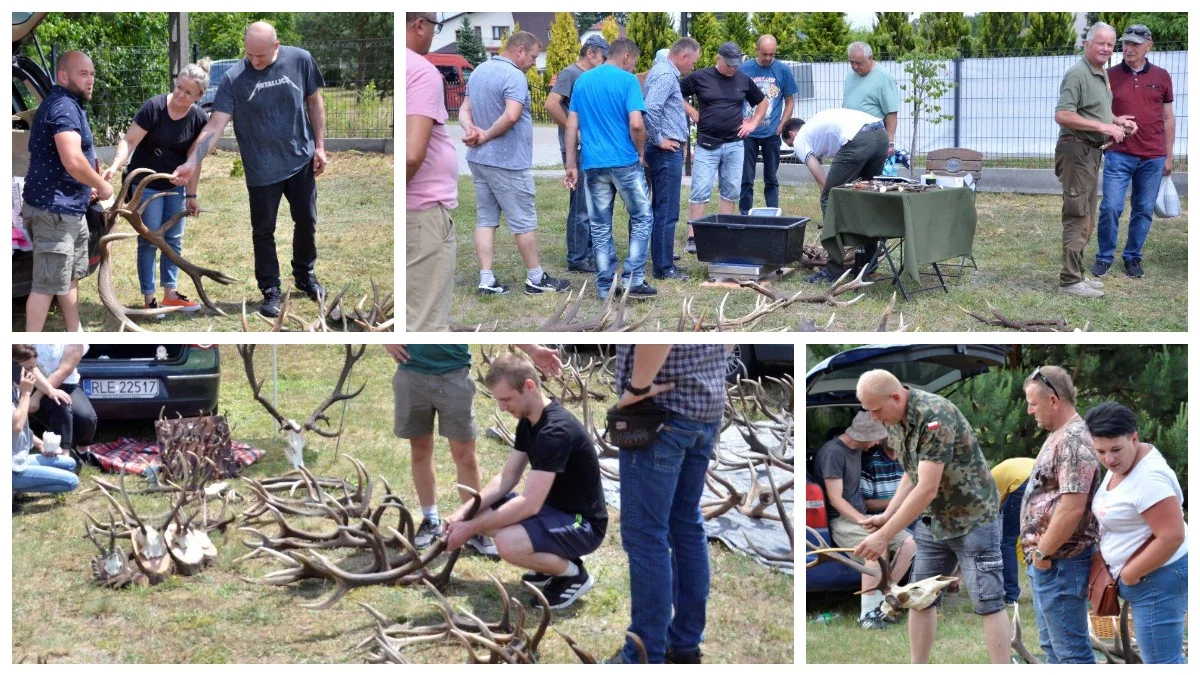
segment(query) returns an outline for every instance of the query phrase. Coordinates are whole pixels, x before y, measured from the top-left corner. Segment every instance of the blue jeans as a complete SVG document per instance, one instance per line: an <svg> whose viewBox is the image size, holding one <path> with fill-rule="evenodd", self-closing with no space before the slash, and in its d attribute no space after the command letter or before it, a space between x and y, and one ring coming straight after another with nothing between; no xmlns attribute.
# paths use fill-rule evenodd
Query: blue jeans
<svg viewBox="0 0 1200 675"><path fill-rule="evenodd" d="M71 491L77 488L79 484L78 477L74 474L75 462L68 454L49 457L31 452L29 458L30 462L23 471L13 471L12 487L13 493L59 493Z"/></svg>
<svg viewBox="0 0 1200 675"><path fill-rule="evenodd" d="M1004 592L1006 605L1019 601L1020 593L1018 561L1016 547L1020 532L1021 509L1023 498L1027 485L1027 480L1007 496L1001 507L1002 526L1001 551L1003 560Z"/></svg>
<svg viewBox="0 0 1200 675"><path fill-rule="evenodd" d="M1119 595L1130 602L1134 630L1143 661L1148 664L1159 663L1185 663L1182 648L1185 625L1184 618L1188 608L1187 598L1188 586L1188 561L1186 553L1182 558L1168 565L1163 566L1144 577L1142 581L1132 587L1119 583Z"/></svg>
<svg viewBox="0 0 1200 675"><path fill-rule="evenodd" d="M1087 585L1093 551L1091 547L1073 558L1055 559L1050 569L1042 571L1030 564L1027 569L1030 581L1040 646L1046 655L1048 663L1096 663L1088 633L1088 608Z"/></svg>
<svg viewBox="0 0 1200 675"><path fill-rule="evenodd" d="M630 214L631 226L628 256L623 268L622 278L633 287L643 284L645 279L644 273L653 218L644 168L636 162L628 166L588 169L584 171L584 181L587 187L587 200L596 269L596 286L601 298L605 297L612 285L617 263L617 256L612 229L614 200L618 193Z"/></svg>
<svg viewBox="0 0 1200 675"><path fill-rule="evenodd" d="M652 188L652 200L653 223L650 242L650 246L654 275L661 276L671 271L674 267L673 254L676 227L679 217L682 173L683 169L683 152L682 148L673 152L666 151L648 144L645 150L645 158L649 168Z"/></svg>
<svg viewBox="0 0 1200 675"><path fill-rule="evenodd" d="M744 152L739 209L742 214L747 214L753 206L753 197L757 160L761 150L763 167L765 204L769 207L778 207L778 196L779 186L777 171L780 160L781 136L773 135L765 138L747 137L743 139Z"/></svg>
<svg viewBox="0 0 1200 675"><path fill-rule="evenodd" d="M566 225L566 253L568 267L576 267L586 264L593 256L589 217L587 209L586 182L581 180L576 189L570 192L569 208ZM565 150L561 154L565 167L566 161ZM580 157L578 149L576 158Z"/></svg>
<svg viewBox="0 0 1200 675"><path fill-rule="evenodd" d="M698 653L705 626L710 573L707 541L699 505L720 422L704 422L673 416L668 418L656 441L648 448L620 451L621 537L630 563L631 623L629 629L644 641L649 663L663 663L667 648L680 655ZM637 663L636 649L627 641L622 653L626 662Z"/></svg>
<svg viewBox="0 0 1200 675"><path fill-rule="evenodd" d="M740 140L725 143L711 150L698 145L695 148L689 203L709 203L715 183L717 185L720 199L732 203L738 201L740 194L740 185L743 167L744 146Z"/></svg>
<svg viewBox="0 0 1200 675"><path fill-rule="evenodd" d="M149 230L158 231L167 220L185 208L185 186L179 186L163 191L159 191L148 188L143 191L143 204L154 195L164 192L168 195L147 204L142 215L143 222ZM159 249L148 241L139 237L137 244L137 269L141 291L145 295L153 295L155 291L155 262ZM159 261L161 284L164 289L177 289L178 267L163 254ZM165 233L166 241L177 254L181 252L186 217Z"/></svg>
<svg viewBox="0 0 1200 675"><path fill-rule="evenodd" d="M1120 217L1124 208L1125 199L1131 183L1133 187L1127 239L1122 255L1125 261L1142 259L1142 248L1151 227L1155 203L1165 164L1165 157L1146 159L1110 150L1104 153L1102 195L1097 226L1097 262L1113 263L1116 249Z"/></svg>

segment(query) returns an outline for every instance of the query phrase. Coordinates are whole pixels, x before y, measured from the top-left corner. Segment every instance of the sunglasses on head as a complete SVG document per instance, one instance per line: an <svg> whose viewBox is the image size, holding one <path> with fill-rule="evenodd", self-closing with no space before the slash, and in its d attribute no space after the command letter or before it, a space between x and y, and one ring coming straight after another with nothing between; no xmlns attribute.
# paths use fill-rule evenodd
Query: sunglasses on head
<svg viewBox="0 0 1200 675"><path fill-rule="evenodd" d="M1036 379L1045 384L1050 390L1054 396L1061 399L1061 397L1054 386L1045 375L1040 372L1040 366L1034 370L1029 379Z"/></svg>
<svg viewBox="0 0 1200 675"><path fill-rule="evenodd" d="M1132 35L1147 39L1151 39L1152 35L1150 31L1146 29L1140 28L1127 28L1124 33L1126 35Z"/></svg>

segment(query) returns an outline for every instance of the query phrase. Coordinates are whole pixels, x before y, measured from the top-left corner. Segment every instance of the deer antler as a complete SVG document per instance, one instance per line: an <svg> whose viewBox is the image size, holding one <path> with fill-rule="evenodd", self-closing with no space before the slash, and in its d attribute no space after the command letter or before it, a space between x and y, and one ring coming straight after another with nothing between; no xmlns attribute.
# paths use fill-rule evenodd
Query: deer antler
<svg viewBox="0 0 1200 675"><path fill-rule="evenodd" d="M285 418L266 397L261 394L262 387L265 382L265 378L261 380L257 379L253 362L254 353L257 345L253 344L243 344L236 347L242 359L245 371L254 397L278 423L281 429L286 429L297 433L301 433L301 426L293 420Z"/></svg>
<svg viewBox="0 0 1200 675"><path fill-rule="evenodd" d="M995 318L987 318L959 306L960 311L985 324L1007 328L1023 332L1068 332L1072 331L1065 318L1041 320L1037 319L1026 321L1022 321L1011 319L1000 313L991 303L987 301L987 308Z"/></svg>
<svg viewBox="0 0 1200 675"><path fill-rule="evenodd" d="M365 353L366 344L355 346L345 345L345 355L344 362L333 391L309 417L303 428L328 438L337 437L342 433L344 426L339 426L336 431L330 431L321 427L319 423L329 424L329 419L325 413L331 405L338 402L351 399L359 395L365 387L365 382L356 390L352 393L345 393L343 389L351 370L357 361L361 359Z"/></svg>

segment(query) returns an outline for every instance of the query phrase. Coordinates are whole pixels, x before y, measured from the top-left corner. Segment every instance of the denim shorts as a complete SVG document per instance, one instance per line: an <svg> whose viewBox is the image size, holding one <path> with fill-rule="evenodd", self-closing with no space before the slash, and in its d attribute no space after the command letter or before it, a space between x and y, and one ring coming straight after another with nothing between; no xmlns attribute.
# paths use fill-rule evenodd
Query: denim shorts
<svg viewBox="0 0 1200 675"><path fill-rule="evenodd" d="M1001 527L999 518L980 526L963 536L942 540L935 540L924 518L918 519L914 533L916 548L911 577L912 582L939 575L953 575L956 566L961 567L963 579L971 598L975 614L987 616L1004 609L1003 561L1000 549ZM935 606L942 601L940 596Z"/></svg>
<svg viewBox="0 0 1200 675"><path fill-rule="evenodd" d="M568 560L577 559L598 549L605 535L607 523L596 525L580 514L572 514L544 504L538 513L519 522L531 541L533 551L539 553L549 553ZM494 511L505 503L518 495L514 492L510 492L491 506Z"/></svg>
<svg viewBox="0 0 1200 675"><path fill-rule="evenodd" d="M740 198L744 151L744 143L740 140L725 143L715 149L710 150L697 145L695 149L691 188L689 198L689 203L706 203L710 200L715 180L719 177L719 195L722 200L736 203Z"/></svg>
<svg viewBox="0 0 1200 675"><path fill-rule="evenodd" d="M469 162L477 199L477 228L498 228L502 212L513 234L517 235L535 231L537 223L534 182L531 169L517 170L501 168Z"/></svg>

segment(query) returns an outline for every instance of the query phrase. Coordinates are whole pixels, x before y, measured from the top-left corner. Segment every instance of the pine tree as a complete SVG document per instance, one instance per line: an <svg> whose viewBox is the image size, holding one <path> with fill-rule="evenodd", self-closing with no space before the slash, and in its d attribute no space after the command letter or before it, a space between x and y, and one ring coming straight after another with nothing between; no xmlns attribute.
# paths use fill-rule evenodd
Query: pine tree
<svg viewBox="0 0 1200 675"><path fill-rule="evenodd" d="M916 48L916 39L914 29L907 12L876 12L876 22L871 42L876 60L898 60L906 53Z"/></svg>
<svg viewBox="0 0 1200 675"><path fill-rule="evenodd" d="M486 50L482 40L477 34L468 17L465 14L456 33L458 45L457 50L474 68L488 58Z"/></svg>
<svg viewBox="0 0 1200 675"><path fill-rule="evenodd" d="M604 14L599 12L575 12L574 14L577 30L577 34L581 35L591 29L592 26L603 18Z"/></svg>
<svg viewBox="0 0 1200 675"><path fill-rule="evenodd" d="M743 12L726 12L722 21L723 41L732 41L739 45L744 53L751 53L755 43L755 37L751 31L749 21L749 13ZM715 60L707 65L715 65Z"/></svg>
<svg viewBox="0 0 1200 675"><path fill-rule="evenodd" d="M970 22L962 12L922 12L919 17L919 35L931 49L951 48L958 51L958 55L965 57L970 55L972 51L971 28Z"/></svg>
<svg viewBox="0 0 1200 675"><path fill-rule="evenodd" d="M636 68L638 72L648 71L653 63L657 51L662 48L669 48L679 36L675 31L670 14L666 12L630 12L627 27L627 36L639 46L640 54Z"/></svg>
<svg viewBox="0 0 1200 675"><path fill-rule="evenodd" d="M753 29L760 37L765 34L769 34L776 38L777 46L776 58L792 60L797 59L800 55L800 41L797 35L800 14L792 12L755 12L752 17L751 22Z"/></svg>
<svg viewBox="0 0 1200 675"><path fill-rule="evenodd" d="M696 12L690 17L689 26L690 35L700 43L701 50L696 65L697 69L714 65L718 48L724 40L724 35L722 27L715 14L710 12Z"/></svg>
<svg viewBox="0 0 1200 675"><path fill-rule="evenodd" d="M1023 46L1025 50L1036 53L1052 52L1059 53L1075 48L1077 36L1074 26L1074 15L1069 12L1032 12L1028 14L1029 22L1029 27L1023 39Z"/></svg>
<svg viewBox="0 0 1200 675"><path fill-rule="evenodd" d="M807 12L799 15L798 28L806 37L800 41L799 51L801 57L810 60L828 61L844 58L849 41L850 28L843 12Z"/></svg>
<svg viewBox="0 0 1200 675"><path fill-rule="evenodd" d="M550 38L546 54L546 73L553 77L577 60L580 47L580 42L574 18L569 12L557 12L550 30Z"/></svg>
<svg viewBox="0 0 1200 675"><path fill-rule="evenodd" d="M604 20L601 30L602 37L610 44L620 37L620 27L613 15L609 14Z"/></svg>
<svg viewBox="0 0 1200 675"><path fill-rule="evenodd" d="M1021 33L1024 28L1025 17L1023 13L1011 12L984 12L979 15L979 23L978 44L982 53L1002 54L1021 48Z"/></svg>
<svg viewBox="0 0 1200 675"><path fill-rule="evenodd" d="M1099 20L1113 26L1118 39L1126 26L1139 22L1132 19L1134 13L1128 12L1101 12L1093 13L1089 12L1087 16L1087 26L1090 27ZM1118 43L1117 48L1121 46Z"/></svg>
<svg viewBox="0 0 1200 675"><path fill-rule="evenodd" d="M1154 36L1155 49L1178 49L1186 51L1188 47L1188 14L1183 12L1154 12L1152 13L1133 13L1129 18L1129 23L1141 23L1150 28ZM1127 25L1117 26L1118 38Z"/></svg>

